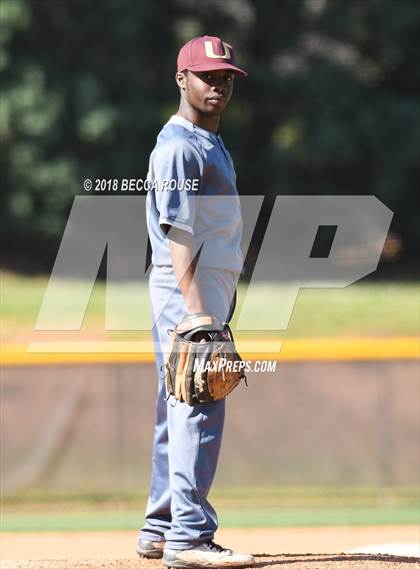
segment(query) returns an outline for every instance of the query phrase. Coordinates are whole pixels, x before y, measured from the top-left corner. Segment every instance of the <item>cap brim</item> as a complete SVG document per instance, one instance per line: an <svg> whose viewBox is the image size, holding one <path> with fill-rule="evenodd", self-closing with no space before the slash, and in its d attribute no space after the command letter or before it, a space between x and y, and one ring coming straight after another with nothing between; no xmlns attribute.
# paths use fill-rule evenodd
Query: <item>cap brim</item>
<svg viewBox="0 0 420 569"><path fill-rule="evenodd" d="M228 63L224 63L219 61L212 64L200 64L188 66L186 69L193 71L206 71L221 70L225 69L233 71L236 74L243 77L247 77L248 73L233 65Z"/></svg>

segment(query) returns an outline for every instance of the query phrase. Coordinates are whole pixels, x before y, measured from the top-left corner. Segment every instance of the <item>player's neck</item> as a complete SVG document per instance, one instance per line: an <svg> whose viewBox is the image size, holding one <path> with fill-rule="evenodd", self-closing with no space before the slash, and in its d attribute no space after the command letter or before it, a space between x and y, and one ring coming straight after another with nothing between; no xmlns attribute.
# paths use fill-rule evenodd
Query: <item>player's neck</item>
<svg viewBox="0 0 420 569"><path fill-rule="evenodd" d="M220 115L208 115L200 112L194 109L190 106L185 105L181 103L177 115L182 117L199 127L209 131L215 134L219 132Z"/></svg>

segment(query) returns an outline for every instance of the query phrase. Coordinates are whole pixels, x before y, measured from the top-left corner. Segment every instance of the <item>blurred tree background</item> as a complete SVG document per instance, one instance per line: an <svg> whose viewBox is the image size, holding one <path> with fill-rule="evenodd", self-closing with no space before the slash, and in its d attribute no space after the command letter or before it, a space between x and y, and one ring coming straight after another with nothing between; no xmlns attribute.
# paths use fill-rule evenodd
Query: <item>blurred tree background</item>
<svg viewBox="0 0 420 569"><path fill-rule="evenodd" d="M144 178L155 138L163 123L177 109L178 93L174 78L178 48L195 35L217 35L236 46L240 64L249 71L248 79L236 81L236 93L222 124L223 137L235 160L239 191L244 194L374 194L394 212L390 257L399 258L400 265L413 263L419 243L418 207L420 128L420 3L415 0L198 0L102 0L99 4L80 0L0 0L1 137L1 215L3 246L2 263L10 268L32 271L51 268L74 196L83 193L83 178Z"/></svg>

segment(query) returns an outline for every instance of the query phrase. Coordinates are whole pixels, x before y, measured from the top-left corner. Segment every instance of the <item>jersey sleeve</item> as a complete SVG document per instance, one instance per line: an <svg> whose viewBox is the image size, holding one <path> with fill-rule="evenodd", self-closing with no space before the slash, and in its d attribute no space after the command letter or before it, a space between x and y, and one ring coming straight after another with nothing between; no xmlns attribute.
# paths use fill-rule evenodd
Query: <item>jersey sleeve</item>
<svg viewBox="0 0 420 569"><path fill-rule="evenodd" d="M180 138L173 138L167 143L163 144L155 149L152 159L151 177L153 182L157 209L159 213L159 226L169 225L186 231L193 235L194 231L194 224L199 194L199 189L203 172L203 161L198 151L187 140Z"/></svg>

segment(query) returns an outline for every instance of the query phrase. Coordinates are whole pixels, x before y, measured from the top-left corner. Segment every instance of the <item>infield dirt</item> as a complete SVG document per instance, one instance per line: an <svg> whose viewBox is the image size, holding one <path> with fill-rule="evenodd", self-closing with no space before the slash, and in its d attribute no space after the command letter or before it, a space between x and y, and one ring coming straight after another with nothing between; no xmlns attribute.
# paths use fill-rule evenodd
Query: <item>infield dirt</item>
<svg viewBox="0 0 420 569"><path fill-rule="evenodd" d="M376 526L378 527L306 528L282 528L242 530L236 529L223 529L218 532L216 541L237 550L254 552L257 557L256 568L303 569L414 569L420 566L420 558L358 553L338 553L376 544L418 542L418 528L414 526ZM135 552L136 531L120 531L118 532L76 532L54 533L47 532L33 533L16 532L2 534L2 569L162 569L161 561L139 559Z"/></svg>
<svg viewBox="0 0 420 569"><path fill-rule="evenodd" d="M284 569L288 567L295 569L383 569L414 568L419 566L419 558L413 558L379 555L353 554L282 554L273 556L258 556L255 567L259 569L267 568L276 569ZM115 560L107 559L97 560L87 559L74 559L70 560L55 560L11 561L2 563L1 567L5 569L135 569L149 569L162 568L161 561L122 559Z"/></svg>

